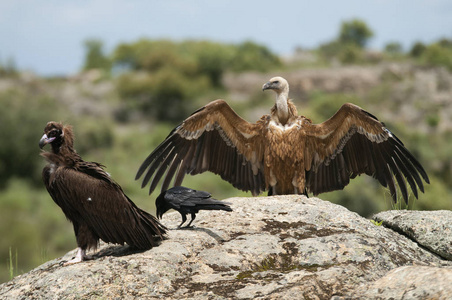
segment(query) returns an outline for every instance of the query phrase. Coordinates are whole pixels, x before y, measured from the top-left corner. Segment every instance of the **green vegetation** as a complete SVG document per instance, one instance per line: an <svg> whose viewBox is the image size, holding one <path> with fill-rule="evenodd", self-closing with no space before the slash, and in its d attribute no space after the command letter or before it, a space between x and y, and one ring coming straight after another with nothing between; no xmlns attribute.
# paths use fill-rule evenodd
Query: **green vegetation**
<svg viewBox="0 0 452 300"><path fill-rule="evenodd" d="M384 51L392 55L399 55L403 53L402 45L398 42L391 42L387 44L386 45Z"/></svg>
<svg viewBox="0 0 452 300"><path fill-rule="evenodd" d="M0 113L1 126L0 139L4 141L0 147L0 179L0 187L4 188L10 178L18 177L23 178L28 180L36 185L40 183L40 178L39 161L35 158L37 151L32 147L26 147L26 145L42 132L41 128L49 116L55 113L55 100L44 97L31 98L34 87L29 86L23 89L16 89L7 91L0 94L0 102L2 106ZM22 120L26 120L27 130L18 125Z"/></svg>
<svg viewBox="0 0 452 300"><path fill-rule="evenodd" d="M0 57L0 76L13 76L17 74L17 70L14 59L9 58L5 63Z"/></svg>
<svg viewBox="0 0 452 300"><path fill-rule="evenodd" d="M350 21L346 21L342 23L338 36L335 40L324 44L319 47L319 54L325 59L329 61L336 59L345 64L361 63L365 61L365 54L364 49L369 40L373 36L373 32L364 21L358 19L354 19Z"/></svg>
<svg viewBox="0 0 452 300"><path fill-rule="evenodd" d="M9 271L9 279L12 279L15 275L15 270L17 270L18 261L17 250L16 248L16 250L14 258L13 257L11 247L9 249L9 263L8 267Z"/></svg>
<svg viewBox="0 0 452 300"><path fill-rule="evenodd" d="M371 219L370 222L376 226L381 226L383 223L383 221L376 222L378 221Z"/></svg>
<svg viewBox="0 0 452 300"><path fill-rule="evenodd" d="M97 69L105 70L106 72L110 72L111 68L111 62L109 58L104 54L103 49L103 44L101 40L94 39L90 39L85 41L84 45L86 50L86 54L85 63L83 68L84 70Z"/></svg>
<svg viewBox="0 0 452 300"><path fill-rule="evenodd" d="M157 120L175 122L179 121L196 108L193 100L201 96L207 90L222 88L221 80L224 73L228 71L236 72L254 70L263 72L282 65L279 58L264 47L249 41L238 45L223 44L207 41L191 41L175 42L167 40L153 40L143 39L134 43L122 44L115 49L111 57L113 68L122 74L117 79L117 88L121 98L125 100L119 119L126 120L139 113ZM169 111L168 107L178 107Z"/></svg>
<svg viewBox="0 0 452 300"><path fill-rule="evenodd" d="M343 44L351 44L355 45L360 48L365 48L365 47L369 40L374 34L373 32L367 25L363 20L358 19L354 19L350 21L346 21L342 23L338 39L339 42Z"/></svg>
<svg viewBox="0 0 452 300"><path fill-rule="evenodd" d="M420 55L420 60L425 64L436 66L444 66L450 70L452 70L452 40L443 39L437 43L434 43L428 46L422 51L422 55Z"/></svg>
<svg viewBox="0 0 452 300"><path fill-rule="evenodd" d="M101 162L107 166L107 170L136 204L146 210L153 212L158 189L151 195L134 180L135 174L142 161L168 134L172 128L196 109L209 101L220 97L231 100L231 106L244 117L256 111L268 111L273 102L269 94L263 94L260 90L261 85L246 87L247 101L235 101L223 83L224 74L247 71L268 72L268 79L281 70L293 70L293 66L287 66L265 47L248 41L235 45L204 41L188 41L144 40L118 45L111 54L104 53L101 40L90 40L85 43L86 57L83 69L88 72L71 79L39 78L17 71L12 62L0 63L0 128L0 236L0 282L5 281L50 259L60 256L76 246L72 226L49 196L41 180L41 170L45 163L39 155L38 143L45 125L50 120L67 122L73 125L76 137L75 146L84 159ZM452 131L440 129L445 119L441 112L447 103L429 101L428 94L418 93L411 74L402 75L387 71L382 76L381 84L361 91L330 92L319 90L304 92L295 102L302 114L310 117L316 123L326 120L344 103L352 102L379 116L425 166L432 182L415 202L411 195L408 209L452 209L451 189L452 185ZM326 68L334 61L349 64L378 62L367 58L365 47L373 32L358 22L347 22L335 40L311 52L319 54L321 67ZM369 176L358 176L342 191L323 194L319 197L341 204L365 216L394 207L388 192ZM401 61L429 67L439 66L452 71L451 40L444 39L428 46L418 42L405 54L397 42L389 43L381 60ZM236 189L216 175L207 173L184 178L184 185L208 191L220 199L236 196L252 196ZM407 125L403 117L407 105L420 113L415 124ZM446 77L438 83L438 89L450 91L450 82ZM92 69L101 69L100 76L92 76ZM395 208L405 208L405 203Z"/></svg>

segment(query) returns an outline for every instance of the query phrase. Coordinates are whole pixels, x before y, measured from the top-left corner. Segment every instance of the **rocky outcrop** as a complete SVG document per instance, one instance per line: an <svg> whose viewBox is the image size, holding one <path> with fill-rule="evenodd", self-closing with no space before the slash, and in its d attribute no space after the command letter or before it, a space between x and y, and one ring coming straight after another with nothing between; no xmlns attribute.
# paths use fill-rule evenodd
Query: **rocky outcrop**
<svg viewBox="0 0 452 300"><path fill-rule="evenodd" d="M377 214L373 217L376 221L381 222L385 226L406 236L416 242L421 246L437 254L443 258L452 261L452 211L445 210L437 211L416 211L394 210L392 211L387 211Z"/></svg>
<svg viewBox="0 0 452 300"><path fill-rule="evenodd" d="M60 263L74 255L74 250L61 258L49 262L0 286L0 298L15 299L46 298L85 299L103 298L146 299L160 298L169 299L356 299L362 298L392 299L446 299L451 296L452 262L448 260L451 248L445 249L448 254L443 253L443 247L428 247L421 242L423 234L445 241L444 235L451 231L452 219L450 214L440 212L443 229L435 231L423 227L426 223L422 221L419 226L413 224L413 235L381 226L342 207L319 199L293 195L289 196L251 198L233 198L226 200L232 203L233 213L201 211L198 215L193 229L170 230L167 239L159 246L145 252L135 253L126 246L102 245L94 260L62 268ZM164 216L163 223L174 229L180 222L180 214L171 213ZM376 215L378 220L393 219L383 215ZM403 216L417 212L400 212ZM433 221L436 212L429 212ZM431 222L434 227L439 222Z"/></svg>

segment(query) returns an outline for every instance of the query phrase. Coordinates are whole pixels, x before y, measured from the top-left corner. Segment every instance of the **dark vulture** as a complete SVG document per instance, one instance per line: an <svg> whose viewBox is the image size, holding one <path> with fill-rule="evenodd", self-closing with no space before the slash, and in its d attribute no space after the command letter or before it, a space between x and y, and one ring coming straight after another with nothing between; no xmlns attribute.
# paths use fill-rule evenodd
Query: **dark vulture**
<svg viewBox="0 0 452 300"><path fill-rule="evenodd" d="M124 193L122 189L103 168L104 166L95 162L86 162L79 156L73 147L74 138L72 127L55 122L48 122L44 130L44 134L39 143L41 149L47 144L51 144L51 152L42 152L41 154L48 162L42 173L44 183L49 193L57 205L61 208L65 215L73 224L78 247L76 257L65 264L73 264L90 258L86 254L87 249L96 248L100 239L108 243L127 244L137 249L149 249L158 244L164 237L166 229L156 218L137 207Z"/></svg>
<svg viewBox="0 0 452 300"><path fill-rule="evenodd" d="M376 117L353 104L345 104L328 120L319 124L313 124L310 119L298 115L296 107L289 98L289 85L283 77L275 77L263 85L263 90L273 90L276 94L276 102L269 115L265 115L255 123L249 123L236 114L224 100L215 100L195 112L172 131L168 136L144 161L138 171L136 179L144 174L142 188L150 182L150 193L154 190L161 178L165 175L161 190L166 190L174 177L174 186L181 185L185 174L195 175L207 171L217 174L237 188L244 191L250 191L256 195L268 189L269 195L286 194L318 194L344 188L351 179L361 174L366 174L378 180L383 187L388 187L394 201L397 201L396 181L406 203L408 198L407 181L417 199L418 193L417 188L424 192L422 179L429 183L428 177L422 166L404 146L402 142L381 123Z"/></svg>
<svg viewBox="0 0 452 300"><path fill-rule="evenodd" d="M179 229L187 220L186 214L191 214L191 221L183 228L188 228L196 217L196 214L201 210L217 210L232 211L231 207L227 203L212 198L210 193L203 191L199 191L180 186L177 186L161 193L156 199L157 217L161 219L164 213L171 209L178 211L182 217L182 221L178 227Z"/></svg>

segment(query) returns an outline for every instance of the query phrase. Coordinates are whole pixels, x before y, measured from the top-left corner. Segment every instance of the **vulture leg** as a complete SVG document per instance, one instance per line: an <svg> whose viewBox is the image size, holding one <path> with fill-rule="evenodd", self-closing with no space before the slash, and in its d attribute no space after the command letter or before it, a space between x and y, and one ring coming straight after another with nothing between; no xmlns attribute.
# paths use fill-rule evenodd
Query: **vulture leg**
<svg viewBox="0 0 452 300"><path fill-rule="evenodd" d="M193 222L196 217L195 213L191 213L191 219L189 223L185 226L183 227L185 228L189 228L192 226L190 226L192 222Z"/></svg>
<svg viewBox="0 0 452 300"><path fill-rule="evenodd" d="M273 187L269 187L268 191L268 195L266 196L272 196L273 194Z"/></svg>
<svg viewBox="0 0 452 300"><path fill-rule="evenodd" d="M186 221L187 220L186 215L181 213L182 219L182 221L177 228L178 229L182 228L181 227Z"/></svg>
<svg viewBox="0 0 452 300"><path fill-rule="evenodd" d="M78 263L83 261L86 260L90 260L93 258L90 256L86 255L86 250L79 247L78 246L76 256L72 259L64 263L63 266L65 266Z"/></svg>

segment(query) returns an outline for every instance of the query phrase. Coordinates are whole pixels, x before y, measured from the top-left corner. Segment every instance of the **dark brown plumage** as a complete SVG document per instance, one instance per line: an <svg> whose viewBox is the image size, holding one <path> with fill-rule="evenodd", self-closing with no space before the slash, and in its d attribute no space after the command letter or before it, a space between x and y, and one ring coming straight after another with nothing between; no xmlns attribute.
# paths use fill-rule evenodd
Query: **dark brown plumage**
<svg viewBox="0 0 452 300"><path fill-rule="evenodd" d="M72 222L77 241L78 249L76 257L65 264L76 263L88 258L85 250L97 247L99 239L109 243L127 244L138 249L149 249L157 245L159 241L163 239L166 229L156 218L136 206L124 193L120 187L103 168L101 164L94 162L86 162L77 154L73 147L74 136L71 127L55 122L49 122L44 129L44 134L39 143L41 149L47 144L51 144L51 152L42 152L41 155L50 163L44 167L42 174L45 185L49 193L57 205L61 208L68 219Z"/></svg>
<svg viewBox="0 0 452 300"><path fill-rule="evenodd" d="M424 192L422 178L429 184L428 177L422 166L404 146L402 142L393 134L374 116L354 104L345 104L328 120L320 124L312 124L311 120L297 114L297 109L288 98L289 86L283 77L274 77L263 86L263 90L272 89L276 94L276 102L269 115L265 115L256 123L249 123L238 116L224 100L215 100L194 113L173 130L163 142L148 156L139 169L136 180L145 174L142 186L150 182L150 193L154 190L157 184L166 172L161 190L166 190L173 178L176 186L181 184L185 174L195 175L207 171L217 174L237 188L257 194L268 189L270 194L316 194L345 188L351 179L362 173L376 178L383 186L388 187L395 202L397 199L396 180L406 203L408 196L406 180L417 198L417 188Z"/></svg>

